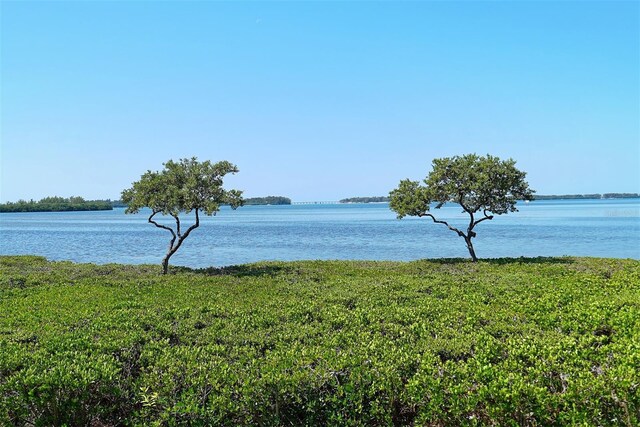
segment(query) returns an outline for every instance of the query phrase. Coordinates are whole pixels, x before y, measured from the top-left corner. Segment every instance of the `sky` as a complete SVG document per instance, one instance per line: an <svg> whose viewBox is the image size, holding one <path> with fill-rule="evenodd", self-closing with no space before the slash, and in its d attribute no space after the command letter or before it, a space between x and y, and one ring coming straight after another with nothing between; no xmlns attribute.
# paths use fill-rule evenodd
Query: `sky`
<svg viewBox="0 0 640 427"><path fill-rule="evenodd" d="M225 180L226 187L244 190L245 197L284 195L296 201L331 201L346 197L387 195L403 178L422 179L430 172L432 158L475 153L514 159L537 194L572 194L640 191L640 2L594 1L339 2L89 1L0 1L0 201L78 195L90 199L116 198L147 170L160 170L164 161L195 156L200 160L229 160L241 171Z"/></svg>

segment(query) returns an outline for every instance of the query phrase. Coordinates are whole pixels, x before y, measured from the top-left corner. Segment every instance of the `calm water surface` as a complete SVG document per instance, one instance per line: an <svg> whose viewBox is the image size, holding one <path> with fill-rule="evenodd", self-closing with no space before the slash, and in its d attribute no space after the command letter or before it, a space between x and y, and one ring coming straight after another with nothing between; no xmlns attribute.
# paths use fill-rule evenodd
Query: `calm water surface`
<svg viewBox="0 0 640 427"><path fill-rule="evenodd" d="M386 204L349 204L341 205L246 206L235 211L225 208L214 217L204 217L199 228L194 231L171 261L175 265L199 267L237 264L267 260L335 259L406 260L445 257L468 257L464 241L442 225L432 223L430 219L408 218L397 220ZM476 252L480 258L531 256L590 256L640 259L640 199L616 200L537 201L527 204L519 204L519 212L496 217L493 221L485 221L477 227ZM148 212L126 216L123 209L100 212L36 213L0 214L0 254L38 254L53 260L100 263L159 263L168 245L170 234L147 223ZM447 206L434 213L461 226L466 222L458 207ZM186 216L183 223L192 220L194 216Z"/></svg>

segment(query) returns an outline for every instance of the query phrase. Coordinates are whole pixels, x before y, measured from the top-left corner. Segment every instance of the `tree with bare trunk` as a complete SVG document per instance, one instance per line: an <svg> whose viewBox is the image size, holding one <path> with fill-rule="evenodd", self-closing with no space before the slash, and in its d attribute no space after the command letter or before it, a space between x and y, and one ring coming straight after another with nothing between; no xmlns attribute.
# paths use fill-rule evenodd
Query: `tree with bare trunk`
<svg viewBox="0 0 640 427"><path fill-rule="evenodd" d="M435 223L444 225L464 239L473 262L478 260L471 240L476 236L474 228L483 221L492 220L494 216L517 211L516 204L517 200L533 200L533 193L525 179L526 174L515 167L515 161L511 159L503 161L496 157L489 155L485 157L472 154L447 158L434 159L432 163L433 168L422 185L417 181L403 180L396 189L390 192L390 208L397 213L399 219L406 216L429 217ZM454 227L446 221L437 218L429 211L433 203L438 210L446 203L454 203L460 205L464 213L469 214L469 222L466 230Z"/></svg>
<svg viewBox="0 0 640 427"><path fill-rule="evenodd" d="M127 206L125 213L137 213L144 207L151 209L148 222L171 233L171 238L168 250L162 262L163 275L167 273L170 258L179 248L192 231L200 225L200 212L209 216L214 215L220 210L220 206L226 204L235 209L243 204L242 192L237 190L223 190L223 179L226 174L233 174L238 172L237 166L225 161L214 163L209 161L199 162L195 157L190 159L181 159L177 162L170 160L164 164L164 170L157 172L147 171L139 181L133 183L131 188L122 191L122 200ZM188 214L195 211L195 222L184 230L179 215L183 213ZM172 217L176 226L171 226L158 222L156 218L158 214Z"/></svg>

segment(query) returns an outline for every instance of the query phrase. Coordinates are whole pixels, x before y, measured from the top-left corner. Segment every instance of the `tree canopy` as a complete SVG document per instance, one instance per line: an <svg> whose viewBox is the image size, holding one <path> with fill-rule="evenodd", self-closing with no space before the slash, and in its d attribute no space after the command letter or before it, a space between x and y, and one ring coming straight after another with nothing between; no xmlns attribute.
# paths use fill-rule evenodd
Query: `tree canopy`
<svg viewBox="0 0 640 427"><path fill-rule="evenodd" d="M228 205L235 209L243 204L242 192L237 190L226 190L222 187L224 175L238 173L237 167L226 160L215 163L209 161L199 162L195 157L190 159L181 159L177 162L170 160L164 163L164 169L158 172L148 171L128 189L122 191L122 200L127 206L125 213L137 213L143 208L150 208L152 212L148 218L148 222L171 233L172 237L167 253L162 263L164 273L167 272L169 259L179 248L192 231L199 226L199 211L210 216L219 211L221 205ZM195 222L183 231L179 216L182 212L187 214L195 211ZM156 222L153 218L158 214L172 216L175 221L175 228Z"/></svg>
<svg viewBox="0 0 640 427"><path fill-rule="evenodd" d="M526 173L516 169L514 159L502 160L491 155L483 156L468 154L466 155L434 159L432 163L433 169L423 181L424 185L417 181L403 180L396 189L390 192L390 208L397 213L398 219L406 216L429 217L435 222L443 224L464 238L473 261L477 260L471 239L477 235L473 230L478 224L486 220L492 220L494 216L517 211L516 204L517 200L532 200L534 191L530 189L525 179ZM430 212L433 203L436 210L446 203L457 203L470 218L466 231L456 228L445 221L436 219Z"/></svg>

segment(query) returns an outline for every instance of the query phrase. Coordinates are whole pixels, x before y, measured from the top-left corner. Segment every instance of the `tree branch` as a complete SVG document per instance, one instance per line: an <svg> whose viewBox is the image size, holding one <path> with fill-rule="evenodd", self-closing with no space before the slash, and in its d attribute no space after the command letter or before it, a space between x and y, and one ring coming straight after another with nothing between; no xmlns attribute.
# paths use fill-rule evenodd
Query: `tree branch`
<svg viewBox="0 0 640 427"><path fill-rule="evenodd" d="M181 234L181 224L178 216L176 215L171 214L171 216L175 219L177 226L177 234L180 238Z"/></svg>
<svg viewBox="0 0 640 427"><path fill-rule="evenodd" d="M199 227L199 210L195 208L195 215L196 219L194 224L189 227L183 235L179 236L178 241L175 247L173 247L173 242L172 244L171 255L177 251L179 249L183 242L195 228Z"/></svg>
<svg viewBox="0 0 640 427"><path fill-rule="evenodd" d="M488 215L486 210L485 208L483 212L484 216L484 217L476 221L475 220L474 226L478 224L483 221L487 220L491 220L495 217L492 215Z"/></svg>
<svg viewBox="0 0 640 427"><path fill-rule="evenodd" d="M153 217L160 211L153 211L153 212L149 218L148 217L148 222L156 226L156 227L164 229L169 231L172 234L174 241L176 237L176 234L173 229L167 226L160 224L153 220Z"/></svg>
<svg viewBox="0 0 640 427"><path fill-rule="evenodd" d="M181 239L182 240L186 239L191 232L192 231L196 228L199 227L199 209L196 208L195 211L195 217L196 219L194 224L190 226L184 234Z"/></svg>
<svg viewBox="0 0 640 427"><path fill-rule="evenodd" d="M148 222L154 224L156 227L161 228L167 230L172 234L172 238L170 242L169 248L169 252L173 253L174 244L177 238L176 234L173 229L167 226L160 224L153 220L153 217L160 212L154 210L150 217L149 216Z"/></svg>
<svg viewBox="0 0 640 427"><path fill-rule="evenodd" d="M423 213L425 214L420 214L417 216L422 217L426 216L431 218L432 219L434 223L444 224L446 226L452 231L456 232L460 237L466 237L464 233L456 228L450 225L445 221L441 220L437 220L432 214L428 213Z"/></svg>

